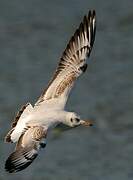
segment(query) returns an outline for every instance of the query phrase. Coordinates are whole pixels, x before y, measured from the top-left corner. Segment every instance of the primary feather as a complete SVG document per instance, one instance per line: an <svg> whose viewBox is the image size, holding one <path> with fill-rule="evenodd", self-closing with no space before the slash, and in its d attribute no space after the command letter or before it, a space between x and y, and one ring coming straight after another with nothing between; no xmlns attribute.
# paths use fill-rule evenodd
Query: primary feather
<svg viewBox="0 0 133 180"><path fill-rule="evenodd" d="M96 22L95 11L91 12L92 11L89 11L88 16L84 16L84 18L79 27L71 38L64 52L63 53L58 65L58 66L52 79L49 83L48 87L44 91L39 99L35 105L37 105L36 106L44 104L43 105L47 104L47 100L54 99L58 98L58 101L54 100L50 103L55 103L56 105L57 106L63 98L65 100L60 104L58 105L62 106L59 108L64 108L67 98L72 86L73 86L75 80L84 72L85 72L87 66L86 62L86 58L89 57L90 53L92 49L95 37L96 27Z"/></svg>
<svg viewBox="0 0 133 180"><path fill-rule="evenodd" d="M47 132L45 131L43 127L36 126L34 127L30 127L23 133L19 139L18 143L17 143L15 151L12 153L11 154L6 161L5 167L6 171L10 172L10 173L19 171L24 169L30 165L37 156L38 154L38 152L42 146L42 144L44 148L44 144L46 147L46 142L43 141L47 139L46 138Z"/></svg>

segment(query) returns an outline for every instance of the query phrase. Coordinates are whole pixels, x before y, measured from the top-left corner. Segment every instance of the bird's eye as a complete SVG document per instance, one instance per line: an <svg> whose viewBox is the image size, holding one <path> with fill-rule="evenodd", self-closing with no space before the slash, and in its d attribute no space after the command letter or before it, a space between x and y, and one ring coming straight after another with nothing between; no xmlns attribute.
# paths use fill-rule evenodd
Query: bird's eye
<svg viewBox="0 0 133 180"><path fill-rule="evenodd" d="M79 118L75 118L78 123L80 120Z"/></svg>
<svg viewBox="0 0 133 180"><path fill-rule="evenodd" d="M70 119L72 123L73 121L72 117L71 119Z"/></svg>

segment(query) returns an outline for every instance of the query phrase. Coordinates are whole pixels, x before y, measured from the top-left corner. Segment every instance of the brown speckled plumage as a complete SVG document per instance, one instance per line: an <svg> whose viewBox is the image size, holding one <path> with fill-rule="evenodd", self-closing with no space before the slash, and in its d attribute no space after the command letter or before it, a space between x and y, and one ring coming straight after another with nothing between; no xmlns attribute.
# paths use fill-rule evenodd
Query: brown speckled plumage
<svg viewBox="0 0 133 180"><path fill-rule="evenodd" d="M55 72L53 77L49 83L47 87L43 92L36 104L37 105L42 102L46 100L48 100L52 98L56 98L63 93L66 88L69 88L69 85L72 85L72 83L67 83L69 82L65 80L67 79L71 79L70 80L75 81L77 77L85 71L81 72L79 72L79 68L81 71L80 67L84 65L87 62L85 62L87 55L89 58L90 53L92 49L95 38L96 24L95 11L89 11L88 16L84 16L84 18L79 27L71 38L66 48L61 57L57 68ZM67 74L69 77L70 72L71 73L74 72L74 74L72 80L70 77L66 78ZM62 85L60 84L63 83ZM61 77L62 75L62 79Z"/></svg>

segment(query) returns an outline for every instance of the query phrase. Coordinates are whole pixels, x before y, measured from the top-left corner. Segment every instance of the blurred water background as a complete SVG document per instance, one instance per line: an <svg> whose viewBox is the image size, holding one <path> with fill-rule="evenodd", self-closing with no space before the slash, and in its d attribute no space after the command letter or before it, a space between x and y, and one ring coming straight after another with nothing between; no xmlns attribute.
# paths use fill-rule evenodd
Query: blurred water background
<svg viewBox="0 0 133 180"><path fill-rule="evenodd" d="M69 1L63 0L36 0L11 0L0 0L0 97L0 167L0 180L81 180L133 180L133 4L132 0L73 0ZM17 174L10 175L4 171L4 164L5 160L14 147L13 145L3 143L4 136L10 128L10 124L13 119L15 114L24 103L31 102L33 105L48 82L67 43L82 19L89 9L95 9L97 14L97 29L95 45L90 58L88 71L78 80L67 105L67 109L78 112L84 118L90 118L94 119L95 127L87 128L80 127L54 135L50 134L46 150L41 152L40 156L36 159L34 163L25 170Z"/></svg>

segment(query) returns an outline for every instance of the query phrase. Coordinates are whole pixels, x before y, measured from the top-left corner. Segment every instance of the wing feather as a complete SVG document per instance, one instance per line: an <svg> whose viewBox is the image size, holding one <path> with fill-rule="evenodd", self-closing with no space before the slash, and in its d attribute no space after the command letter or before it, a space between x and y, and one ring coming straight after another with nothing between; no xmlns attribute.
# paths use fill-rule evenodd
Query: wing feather
<svg viewBox="0 0 133 180"><path fill-rule="evenodd" d="M84 16L83 21L75 32L73 36L71 38L66 48L61 57L57 68L53 77L49 83L47 88L44 91L40 97L35 105L36 106L37 106L43 103L44 105L49 100L53 99L58 98L58 102L59 104L59 99L64 98L65 100L61 108L64 108L67 98L75 80L85 71L87 66L86 63L86 58L90 56L90 53L92 49L95 38L96 24L96 18L95 11L89 11L88 16ZM56 107L57 105L57 101L53 101L56 103Z"/></svg>
<svg viewBox="0 0 133 180"><path fill-rule="evenodd" d="M33 108L31 104L29 103L25 104L27 105L23 105L16 115L13 121L11 126L11 130L9 131L5 137L5 142L12 142L11 138L11 134L12 134L18 122L19 121L23 119L30 114L33 110Z"/></svg>
<svg viewBox="0 0 133 180"><path fill-rule="evenodd" d="M14 152L10 154L10 155L7 159L5 163L5 170L9 172L10 173L12 173L20 171L28 167L33 161L37 156L40 149L40 148L44 148L46 145L46 137L47 133L43 127L39 126L35 126L31 127L27 127L29 128L23 133L19 139L18 143L17 144Z"/></svg>

